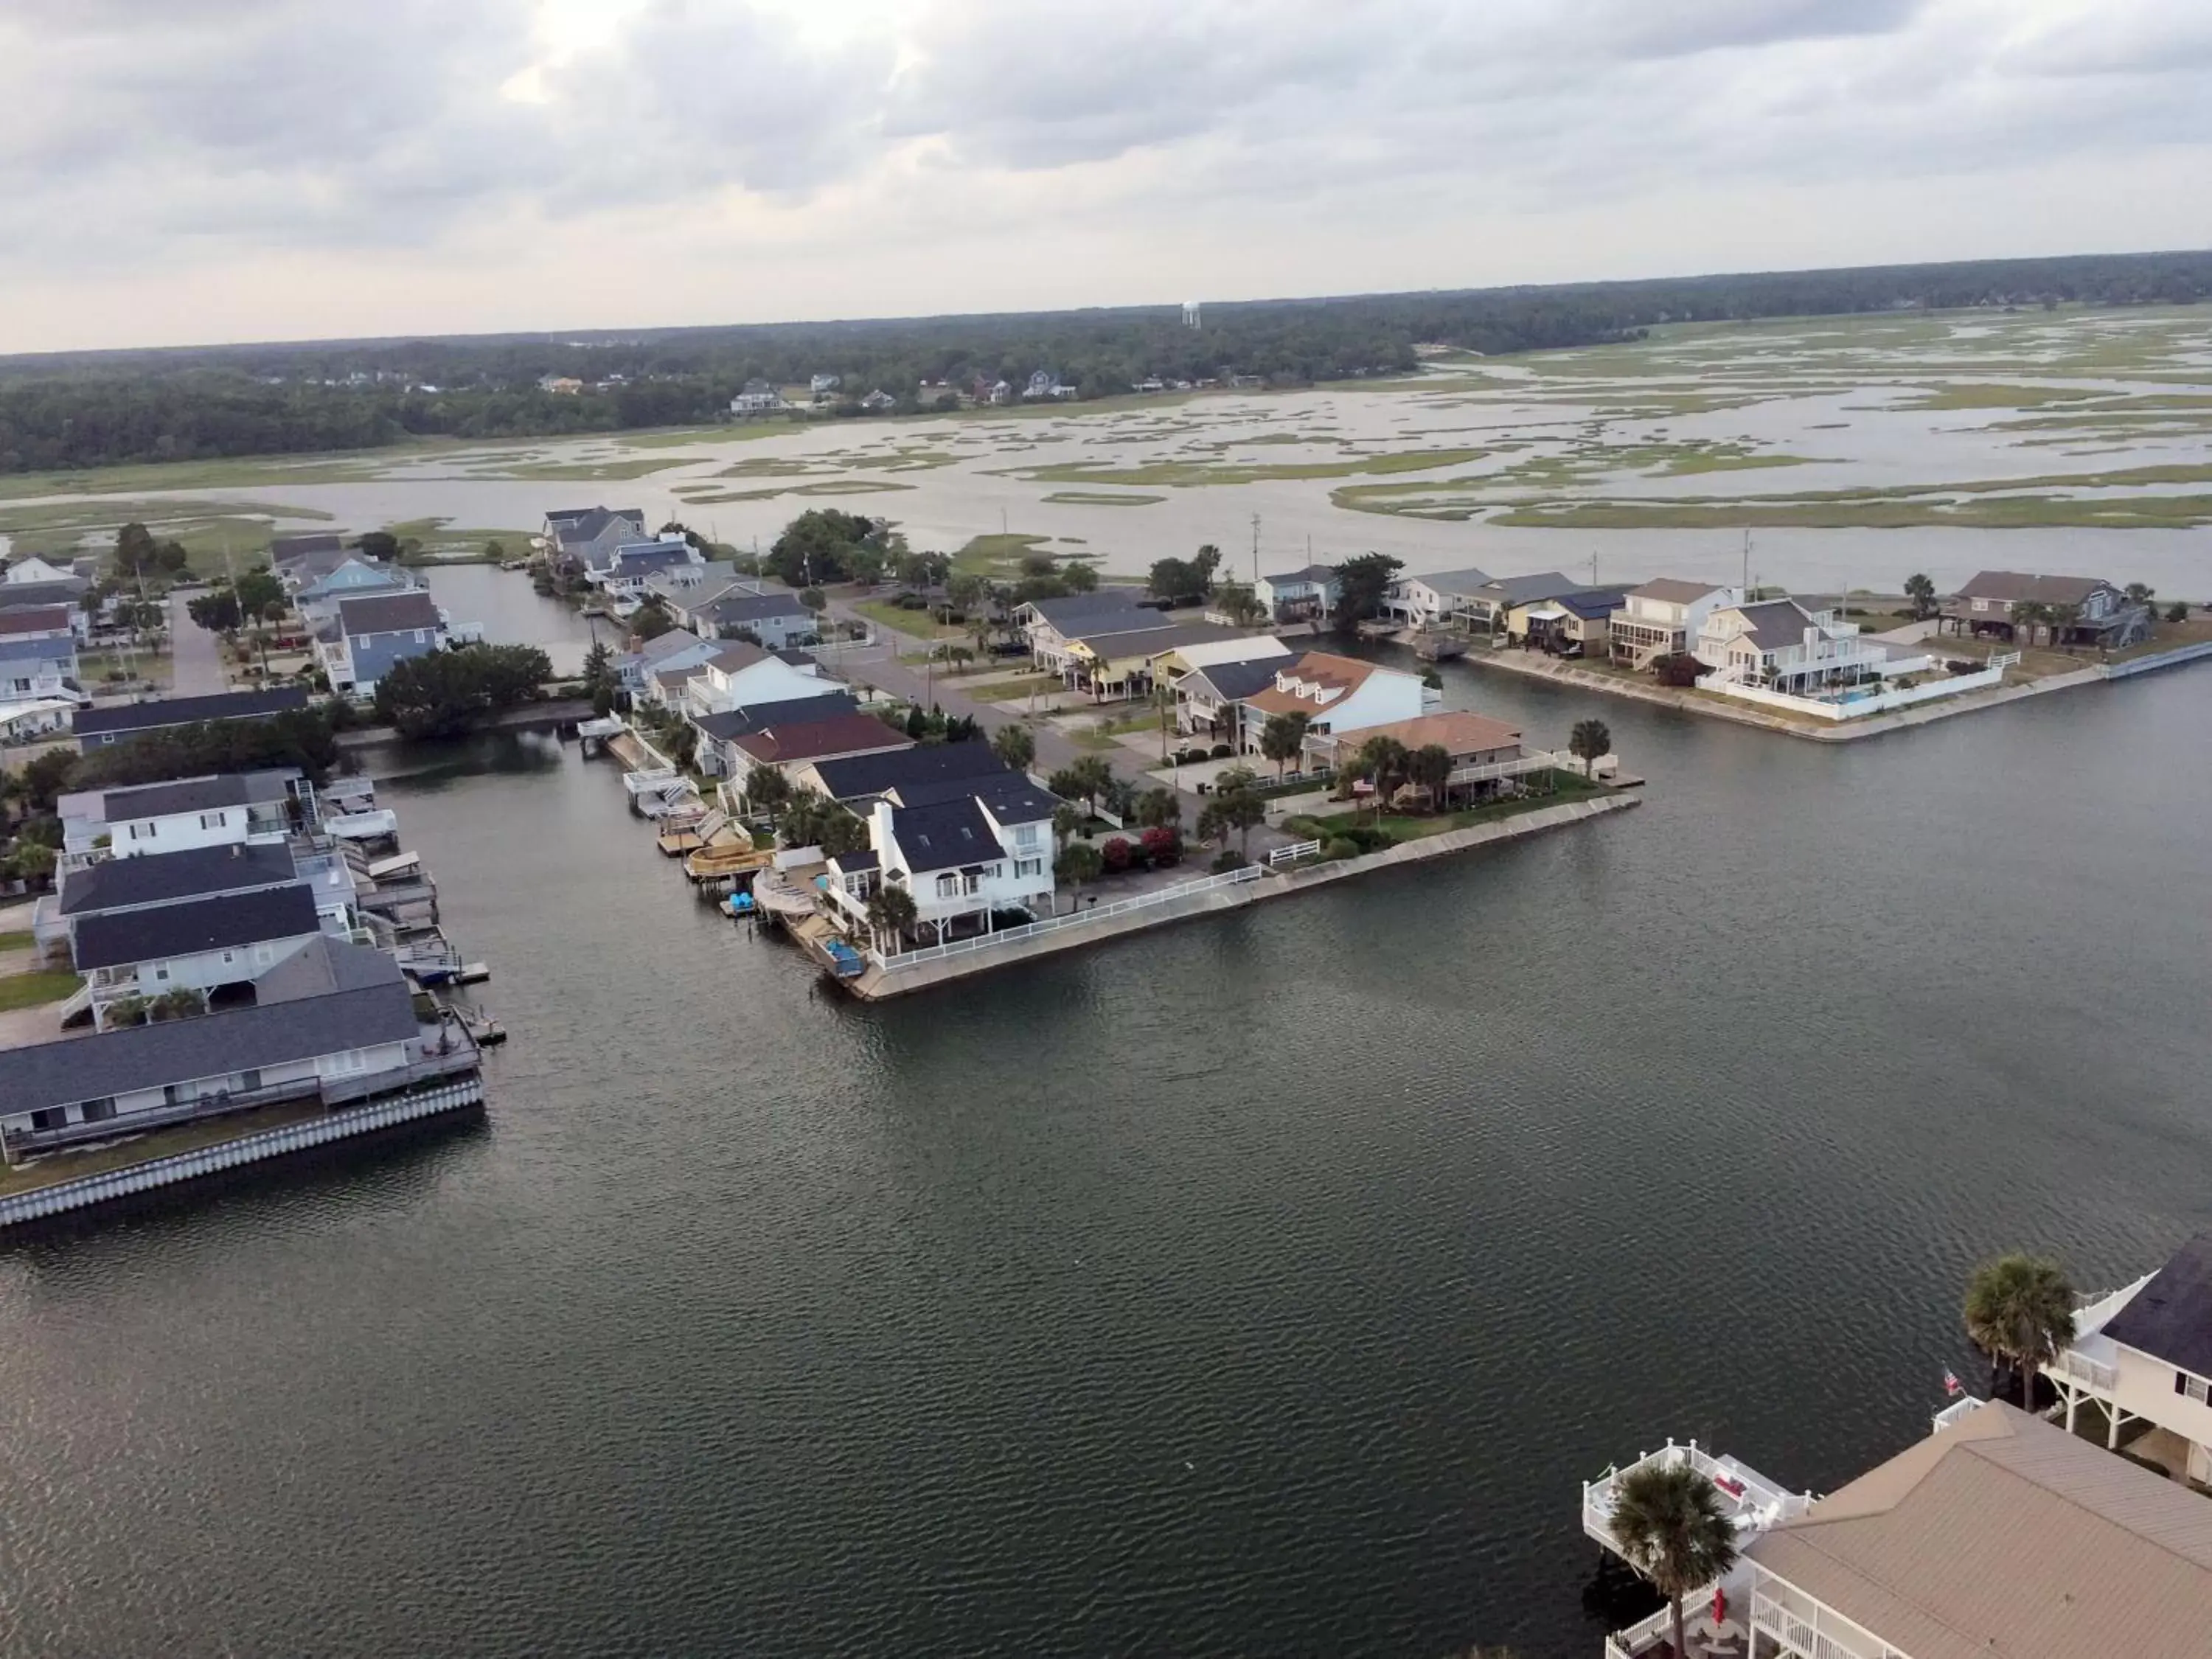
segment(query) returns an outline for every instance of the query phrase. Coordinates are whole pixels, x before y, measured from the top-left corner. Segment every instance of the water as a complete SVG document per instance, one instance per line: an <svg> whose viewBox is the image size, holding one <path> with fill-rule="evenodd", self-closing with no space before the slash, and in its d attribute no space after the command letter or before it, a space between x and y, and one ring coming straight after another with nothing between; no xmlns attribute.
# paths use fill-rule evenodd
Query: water
<svg viewBox="0 0 2212 1659"><path fill-rule="evenodd" d="M1834 750L1452 666L1450 692L1553 743L1595 713L1652 785L1647 805L1580 830L1170 930L944 995L869 1009L817 997L794 954L698 907L628 812L611 771L534 739L485 745L386 788L514 1040L491 1061L489 1120L0 1246L0 1647L27 1653L1395 1653L1510 1641L1529 1659L1594 1653L1577 1485L1670 1433L1705 1437L1787 1481L1826 1490L1924 1432L1945 1367L1981 1378L1956 1329L1962 1277L1980 1254L2024 1243L2059 1250L2084 1287L2121 1283L2204 1223L2209 671L2190 668Z"/></svg>
<svg viewBox="0 0 2212 1659"><path fill-rule="evenodd" d="M528 575L482 564L427 567L422 573L431 592L456 622L481 623L488 643L534 645L545 649L556 675L573 676L581 672L584 658L593 642L595 628L607 626L562 601L538 594ZM606 635L611 644L620 643L611 628Z"/></svg>

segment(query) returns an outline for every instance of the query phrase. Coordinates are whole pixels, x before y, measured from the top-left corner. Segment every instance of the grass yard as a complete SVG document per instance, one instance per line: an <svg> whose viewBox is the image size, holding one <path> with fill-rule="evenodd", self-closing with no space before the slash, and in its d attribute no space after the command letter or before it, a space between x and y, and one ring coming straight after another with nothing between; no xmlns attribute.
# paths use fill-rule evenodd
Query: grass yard
<svg viewBox="0 0 2212 1659"><path fill-rule="evenodd" d="M82 981L78 975L68 969L33 970L0 977L0 1012L11 1012L63 1000L76 991Z"/></svg>
<svg viewBox="0 0 2212 1659"><path fill-rule="evenodd" d="M202 1122L185 1124L136 1136L124 1142L90 1151L52 1154L25 1168L0 1169L0 1195L31 1190L211 1146L325 1115L320 1102L305 1101L274 1105Z"/></svg>
<svg viewBox="0 0 2212 1659"><path fill-rule="evenodd" d="M965 694L976 700L1000 702L1024 701L1033 694L1046 695L1065 691L1066 688L1056 675L1035 675L1012 681L969 688Z"/></svg>
<svg viewBox="0 0 2212 1659"><path fill-rule="evenodd" d="M33 933L27 930L0 931L0 954L32 948L35 941Z"/></svg>
<svg viewBox="0 0 2212 1659"><path fill-rule="evenodd" d="M850 608L856 614L880 626L915 639L927 640L965 641L969 637L965 628L940 624L929 611L903 610L886 600L866 599L854 601Z"/></svg>
<svg viewBox="0 0 2212 1659"><path fill-rule="evenodd" d="M1603 792L1603 787L1572 773L1555 770L1549 775L1553 787L1550 793L1497 801L1448 813L1410 815L1390 812L1379 818L1379 826L1395 844L1491 823L1547 807L1587 799ZM1371 812L1347 811L1340 813L1294 817L1285 821L1284 828L1291 833L1326 841L1355 826L1374 828L1378 823Z"/></svg>

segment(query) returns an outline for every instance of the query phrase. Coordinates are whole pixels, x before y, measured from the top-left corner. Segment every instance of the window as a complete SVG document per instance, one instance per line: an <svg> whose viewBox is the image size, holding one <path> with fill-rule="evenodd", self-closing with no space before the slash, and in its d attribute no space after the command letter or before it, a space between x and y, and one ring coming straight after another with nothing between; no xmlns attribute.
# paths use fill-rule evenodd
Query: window
<svg viewBox="0 0 2212 1659"><path fill-rule="evenodd" d="M1021 824L1015 828L1014 840L1017 847L1024 849L1035 848L1038 843L1039 831L1037 824Z"/></svg>
<svg viewBox="0 0 2212 1659"><path fill-rule="evenodd" d="M227 813L201 813L199 819L199 826L204 830L222 828L227 825Z"/></svg>
<svg viewBox="0 0 2212 1659"><path fill-rule="evenodd" d="M64 1127L69 1120L65 1106L33 1111L30 1115L32 1128L35 1131L52 1130Z"/></svg>
<svg viewBox="0 0 2212 1659"><path fill-rule="evenodd" d="M128 826L128 836L131 840L135 841L141 838L141 826L135 823ZM144 827L144 835L149 838L153 833L153 826L149 823Z"/></svg>
<svg viewBox="0 0 2212 1659"><path fill-rule="evenodd" d="M82 1103L80 1110L82 1121L88 1123L102 1122L112 1119L116 1115L116 1104L112 1097L106 1097Z"/></svg>
<svg viewBox="0 0 2212 1659"><path fill-rule="evenodd" d="M222 961L226 965L231 965L235 960L235 951L225 949L222 953Z"/></svg>
<svg viewBox="0 0 2212 1659"><path fill-rule="evenodd" d="M1043 866L1042 858L1029 858L1017 860L1014 866L1016 878L1033 878L1042 874Z"/></svg>
<svg viewBox="0 0 2212 1659"><path fill-rule="evenodd" d="M424 630L416 629L413 635L413 642L418 645L426 643L426 635Z"/></svg>
<svg viewBox="0 0 2212 1659"><path fill-rule="evenodd" d="M959 878L952 874L945 874L939 877L936 883L936 895L942 899L956 896L959 890Z"/></svg>
<svg viewBox="0 0 2212 1659"><path fill-rule="evenodd" d="M2206 1380L2182 1371L2176 1371L2175 1391L2201 1403L2212 1404L2212 1384L2208 1384Z"/></svg>
<svg viewBox="0 0 2212 1659"><path fill-rule="evenodd" d="M1984 599L1978 598L1972 600L1972 608L1973 611L1978 613L1985 612L1988 609L1988 601Z"/></svg>

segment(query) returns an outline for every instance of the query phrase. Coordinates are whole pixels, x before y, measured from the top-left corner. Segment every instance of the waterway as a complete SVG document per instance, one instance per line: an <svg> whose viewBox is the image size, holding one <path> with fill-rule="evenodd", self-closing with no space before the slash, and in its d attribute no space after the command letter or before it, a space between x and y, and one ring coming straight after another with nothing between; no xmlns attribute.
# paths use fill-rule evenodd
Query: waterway
<svg viewBox="0 0 2212 1659"><path fill-rule="evenodd" d="M1651 785L1647 805L1584 829L1182 927L932 998L865 1007L820 997L793 954L699 908L626 809L612 771L535 738L372 764L441 883L450 931L496 972L483 994L514 1038L492 1061L486 1121L9 1242L0 1256L0 1649L19 1654L1443 1653L1480 1639L1545 1659L1595 1653L1578 1484L1670 1433L1715 1441L1776 1477L1826 1490L1924 1432L1947 1366L1982 1380L1956 1329L1962 1278L1980 1255L2022 1243L2057 1250L2085 1288L2131 1278L2212 1216L2204 1036L2212 670L2063 695L1837 750L1454 666L1451 699L1516 718L1540 742L1595 713Z"/></svg>

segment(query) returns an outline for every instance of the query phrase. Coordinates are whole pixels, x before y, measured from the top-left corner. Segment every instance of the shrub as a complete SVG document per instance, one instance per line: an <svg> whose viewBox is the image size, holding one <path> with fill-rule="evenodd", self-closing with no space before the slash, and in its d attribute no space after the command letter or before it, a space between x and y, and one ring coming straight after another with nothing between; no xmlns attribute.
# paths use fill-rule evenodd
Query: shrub
<svg viewBox="0 0 2212 1659"><path fill-rule="evenodd" d="M1358 856L1362 851L1358 842L1346 836L1339 836L1328 838L1322 844L1320 856L1328 860L1340 860Z"/></svg>
<svg viewBox="0 0 2212 1659"><path fill-rule="evenodd" d="M1158 826L1144 830L1139 845L1147 861L1157 867L1170 866L1180 861L1182 851L1180 836L1177 831L1166 826Z"/></svg>
<svg viewBox="0 0 2212 1659"><path fill-rule="evenodd" d="M1212 861L1210 869L1212 873L1225 873L1243 867L1248 861L1242 854L1233 849L1223 849Z"/></svg>
<svg viewBox="0 0 2212 1659"><path fill-rule="evenodd" d="M1101 848L1103 867L1109 873L1118 873L1127 871L1134 860L1135 850L1126 837L1114 836L1104 842Z"/></svg>
<svg viewBox="0 0 2212 1659"><path fill-rule="evenodd" d="M1968 659L1948 659L1945 665L1947 671L1954 676L1962 675L1979 671L1985 665Z"/></svg>
<svg viewBox="0 0 2212 1659"><path fill-rule="evenodd" d="M1216 760L1232 758L1235 753L1234 746L1226 743L1221 743L1214 745L1211 750L1209 758Z"/></svg>
<svg viewBox="0 0 2212 1659"><path fill-rule="evenodd" d="M1195 765L1208 759L1207 751L1201 748L1194 747L1187 747L1177 751L1176 757L1176 763L1182 765Z"/></svg>
<svg viewBox="0 0 2212 1659"><path fill-rule="evenodd" d="M2185 602L2177 601L2169 606L2165 614L2165 620L2170 623L2178 623L2186 621L2190 614L2190 606Z"/></svg>
<svg viewBox="0 0 2212 1659"><path fill-rule="evenodd" d="M1662 659L1654 665L1658 684L1669 687L1682 688L1692 686L1708 669L1693 653L1678 653Z"/></svg>

